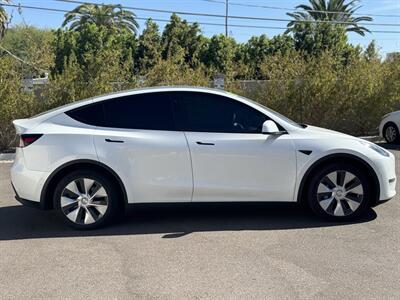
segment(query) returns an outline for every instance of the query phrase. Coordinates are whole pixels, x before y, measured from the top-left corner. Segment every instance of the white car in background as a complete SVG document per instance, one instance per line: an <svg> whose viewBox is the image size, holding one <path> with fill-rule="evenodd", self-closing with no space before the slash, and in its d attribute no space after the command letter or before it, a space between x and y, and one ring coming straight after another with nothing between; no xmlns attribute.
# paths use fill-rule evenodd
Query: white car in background
<svg viewBox="0 0 400 300"><path fill-rule="evenodd" d="M305 202L318 215L331 220L344 221L355 219L365 213L368 208L391 198L396 194L395 160L393 154L374 144L351 136L320 128L298 124L263 106L245 98L219 90L188 87L159 87L127 91L93 98L70 104L32 118L13 121L20 141L11 171L11 177L17 200L25 204L46 209L55 209L68 224L78 229L95 228L105 224L124 211L127 204L165 202Z"/></svg>
<svg viewBox="0 0 400 300"><path fill-rule="evenodd" d="M382 119L379 128L379 132L380 136L384 138L387 142L387 143L394 144L400 144L400 136L399 132L400 124L400 111L395 111L385 115Z"/></svg>

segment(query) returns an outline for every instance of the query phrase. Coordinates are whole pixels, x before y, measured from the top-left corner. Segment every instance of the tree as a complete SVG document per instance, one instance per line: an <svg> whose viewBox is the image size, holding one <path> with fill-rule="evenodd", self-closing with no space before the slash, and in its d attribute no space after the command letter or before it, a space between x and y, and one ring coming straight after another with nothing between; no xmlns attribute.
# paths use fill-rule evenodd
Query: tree
<svg viewBox="0 0 400 300"><path fill-rule="evenodd" d="M69 28L72 30L79 30L85 24L95 24L99 26L103 26L119 30L126 30L136 34L139 26L136 20L135 21L136 16L133 12L126 10L120 5L87 4L81 4L71 11L65 14L65 19L62 25L63 27L69 24Z"/></svg>
<svg viewBox="0 0 400 300"><path fill-rule="evenodd" d="M37 113L38 111L38 105L33 99L33 95L29 93L25 93L21 87L21 81L23 77L20 71L20 62L9 56L0 57L0 151L11 147L15 145L15 131L13 127L12 120L29 117Z"/></svg>
<svg viewBox="0 0 400 300"><path fill-rule="evenodd" d="M144 73L159 63L161 59L161 37L159 31L158 25L150 19L146 21L146 27L139 38L137 52L137 61L139 72Z"/></svg>
<svg viewBox="0 0 400 300"><path fill-rule="evenodd" d="M273 37L270 41L271 52L274 54L277 53L285 54L291 52L294 48L294 40L290 35L284 34L280 34L282 35L277 35Z"/></svg>
<svg viewBox="0 0 400 300"><path fill-rule="evenodd" d="M341 55L348 48L346 32L344 27L340 25L335 25L323 23L318 24L304 23L299 23L294 25L293 30L294 45L296 50L305 52L306 54L313 55L318 55L328 50L334 51L337 55Z"/></svg>
<svg viewBox="0 0 400 300"><path fill-rule="evenodd" d="M378 49L376 45L375 40L373 40L367 47L364 52L364 58L368 61L379 61L380 59L380 57Z"/></svg>
<svg viewBox="0 0 400 300"><path fill-rule="evenodd" d="M53 71L60 74L64 71L65 64L69 62L71 56L75 55L78 65L85 69L88 65L88 57L93 56L108 50L113 51L118 54L118 62L125 65L130 64L132 71L134 65L133 58L137 45L135 36L126 31L122 31L117 34L111 31L106 26L87 23L82 25L79 31L64 30L62 29L57 30L55 34L54 48L55 56L55 65Z"/></svg>
<svg viewBox="0 0 400 300"><path fill-rule="evenodd" d="M282 53L286 53L294 49L294 43L293 38L288 35L279 35L274 37L270 39L264 34L260 36L254 36L249 39L248 42L243 45L239 51L242 51L241 58L243 61L249 68L249 72L250 78L255 79L261 79L260 66L265 59L269 56L273 55L278 52Z"/></svg>
<svg viewBox="0 0 400 300"><path fill-rule="evenodd" d="M31 26L21 25L17 25L8 29L6 34L1 42L3 47L19 58L27 62L27 64L18 64L17 67L23 69L25 75L29 75L37 76L41 74L45 71L49 71L54 63L54 60L52 44L54 37L53 31L48 29L41 29Z"/></svg>
<svg viewBox="0 0 400 300"><path fill-rule="evenodd" d="M214 35L211 39L206 52L204 59L205 64L209 67L216 71L224 74L230 77L232 74L236 49L236 41L232 38L221 34L219 35Z"/></svg>
<svg viewBox="0 0 400 300"><path fill-rule="evenodd" d="M5 10L1 5L1 1L2 2L8 3L10 1L6 0L0 0L0 40L2 39L5 33L8 20L8 16Z"/></svg>
<svg viewBox="0 0 400 300"><path fill-rule="evenodd" d="M365 32L370 32L366 27L360 26L359 22L372 21L372 18L367 16L354 17L355 12L361 7L356 5L360 0L350 0L346 3L347 0L309 0L310 5L300 5L296 6L296 9L301 9L302 11L286 14L295 19L288 23L288 32L292 31L295 25L302 22L305 23L310 23L314 21L331 21L340 23L345 27L347 32L355 32L363 36L365 35Z"/></svg>
<svg viewBox="0 0 400 300"><path fill-rule="evenodd" d="M249 66L249 70L248 70L250 78L257 79L260 77L260 67L261 63L267 56L271 54L271 40L264 34L260 36L254 36L249 39L243 46L241 50L243 54L242 55L242 59L245 65Z"/></svg>
<svg viewBox="0 0 400 300"><path fill-rule="evenodd" d="M169 23L166 25L162 35L162 48L163 46L162 55L164 59L174 56L177 53L183 53L184 62L185 62L192 66L197 66L200 61L200 54L205 40L201 33L200 28L198 23L189 24L186 20L182 20L178 15L172 13Z"/></svg>

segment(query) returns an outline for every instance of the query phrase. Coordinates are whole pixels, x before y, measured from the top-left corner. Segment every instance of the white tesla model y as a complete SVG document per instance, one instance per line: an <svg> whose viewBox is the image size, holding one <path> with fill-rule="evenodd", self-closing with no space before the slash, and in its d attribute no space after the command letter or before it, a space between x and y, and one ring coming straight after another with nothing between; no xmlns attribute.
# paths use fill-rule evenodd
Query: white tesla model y
<svg viewBox="0 0 400 300"><path fill-rule="evenodd" d="M65 221L76 228L95 228L109 222L130 203L183 202L256 202L261 201L284 202L305 202L318 215L332 220L343 221L359 217L371 206L392 198L396 192L395 158L392 154L379 146L351 136L320 128L298 124L263 106L245 98L219 90L187 87L159 87L134 90L97 97L70 104L29 119L15 120L14 124L20 140L11 174L17 200L27 205L56 210Z"/></svg>

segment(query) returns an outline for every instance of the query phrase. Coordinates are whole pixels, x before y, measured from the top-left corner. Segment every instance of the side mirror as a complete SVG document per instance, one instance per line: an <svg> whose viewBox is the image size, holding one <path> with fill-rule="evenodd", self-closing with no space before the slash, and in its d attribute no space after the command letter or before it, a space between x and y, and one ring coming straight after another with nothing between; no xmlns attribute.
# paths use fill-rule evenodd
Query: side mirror
<svg viewBox="0 0 400 300"><path fill-rule="evenodd" d="M262 134L278 134L282 133L279 129L275 122L271 120L268 120L264 122L262 128Z"/></svg>

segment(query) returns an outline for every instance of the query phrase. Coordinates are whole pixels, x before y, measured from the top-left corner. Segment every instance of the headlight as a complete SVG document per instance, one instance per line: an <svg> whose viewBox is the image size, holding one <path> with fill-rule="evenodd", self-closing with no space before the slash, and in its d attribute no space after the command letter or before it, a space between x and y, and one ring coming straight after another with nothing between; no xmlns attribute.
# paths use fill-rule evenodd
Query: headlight
<svg viewBox="0 0 400 300"><path fill-rule="evenodd" d="M383 156L388 157L390 156L390 152L389 152L383 148L373 143L372 143L365 141L360 141L360 143L369 148L373 150Z"/></svg>

